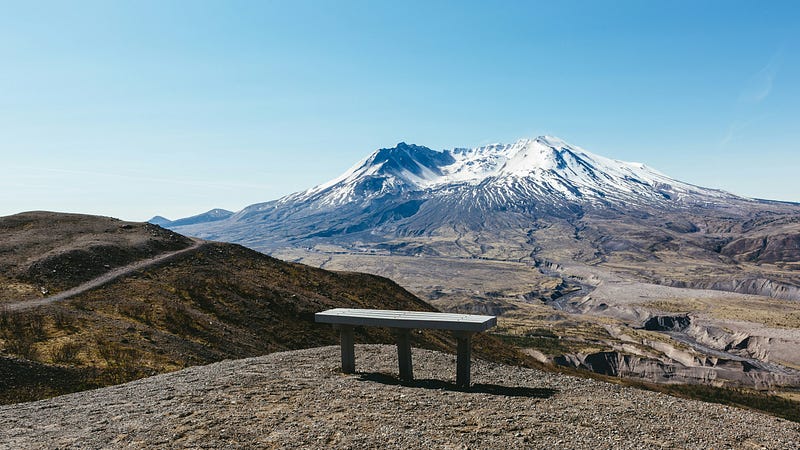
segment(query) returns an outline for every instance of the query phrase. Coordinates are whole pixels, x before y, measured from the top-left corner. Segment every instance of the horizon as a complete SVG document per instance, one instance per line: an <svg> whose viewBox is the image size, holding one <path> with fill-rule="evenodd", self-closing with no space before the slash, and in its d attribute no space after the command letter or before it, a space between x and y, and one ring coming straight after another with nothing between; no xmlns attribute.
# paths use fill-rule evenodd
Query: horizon
<svg viewBox="0 0 800 450"><path fill-rule="evenodd" d="M411 2L398 5L351 1L333 4L317 1L265 4L257 2L81 2L72 4L53 2L8 5L0 23L0 52L4 61L0 99L0 129L4 135L0 217L30 210L64 211L142 221L158 215L174 220L221 208L233 211L326 183L377 149L408 141L440 151L552 135L593 153L617 160L640 162L678 180L747 197L799 203L800 105L799 6L792 2L673 2L662 4L635 2L512 2L500 4Z"/></svg>

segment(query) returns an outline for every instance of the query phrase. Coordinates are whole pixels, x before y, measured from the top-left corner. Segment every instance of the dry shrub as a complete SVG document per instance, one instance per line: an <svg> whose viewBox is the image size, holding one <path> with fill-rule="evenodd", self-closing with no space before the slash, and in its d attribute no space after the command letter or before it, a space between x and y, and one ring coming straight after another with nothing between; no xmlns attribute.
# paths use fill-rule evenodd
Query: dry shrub
<svg viewBox="0 0 800 450"><path fill-rule="evenodd" d="M78 342L68 341L54 347L51 351L51 356L53 361L60 364L74 364L78 363L78 356L82 348L82 347Z"/></svg>
<svg viewBox="0 0 800 450"><path fill-rule="evenodd" d="M138 360L138 353L134 348L126 347L116 342L97 340L97 349L100 356L106 363L107 366L112 368L127 367L134 365Z"/></svg>
<svg viewBox="0 0 800 450"><path fill-rule="evenodd" d="M29 334L18 335L10 336L5 338L6 344L6 350L10 353L29 360L33 360L37 358L38 353L34 345L35 343L34 339Z"/></svg>
<svg viewBox="0 0 800 450"><path fill-rule="evenodd" d="M98 353L105 362L107 367L106 375L111 383L123 383L139 377L143 372L140 366L141 359L141 355L136 349L124 346L116 342L107 341L99 339L96 342Z"/></svg>
<svg viewBox="0 0 800 450"><path fill-rule="evenodd" d="M52 314L53 323L56 328L60 330L65 330L73 328L73 321L72 316L62 309L56 309Z"/></svg>
<svg viewBox="0 0 800 450"><path fill-rule="evenodd" d="M45 326L45 318L41 314L22 311L18 312L3 310L0 314L0 335L5 341L5 349L10 353L30 360L36 358L37 352L34 344L39 341L44 340L47 336Z"/></svg>
<svg viewBox="0 0 800 450"><path fill-rule="evenodd" d="M123 300L117 304L117 311L121 314L143 323L148 324L152 324L153 320L153 312L151 306L143 302L135 301Z"/></svg>
<svg viewBox="0 0 800 450"><path fill-rule="evenodd" d="M184 336L195 331L196 326L195 319L192 314L190 309L183 303L172 301L165 301L163 305L164 311L164 318L166 327L171 331L179 335Z"/></svg>

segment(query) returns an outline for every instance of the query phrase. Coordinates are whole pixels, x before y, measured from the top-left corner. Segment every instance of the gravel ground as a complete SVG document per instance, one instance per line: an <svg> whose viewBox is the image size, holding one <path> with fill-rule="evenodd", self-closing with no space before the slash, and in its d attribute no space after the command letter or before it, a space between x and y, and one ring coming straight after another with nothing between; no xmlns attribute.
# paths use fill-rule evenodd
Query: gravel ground
<svg viewBox="0 0 800 450"><path fill-rule="evenodd" d="M473 386L468 392L454 389L455 356L429 351L413 349L415 384L401 385L396 382L396 349L392 346L357 346L357 375L339 374L339 347L327 347L281 353L187 369L116 386L35 402L0 407L0 448L432 448L455 449L478 448L574 448L578 449L671 448L741 448L800 449L800 424L753 412L672 397L601 382L473 360Z"/></svg>

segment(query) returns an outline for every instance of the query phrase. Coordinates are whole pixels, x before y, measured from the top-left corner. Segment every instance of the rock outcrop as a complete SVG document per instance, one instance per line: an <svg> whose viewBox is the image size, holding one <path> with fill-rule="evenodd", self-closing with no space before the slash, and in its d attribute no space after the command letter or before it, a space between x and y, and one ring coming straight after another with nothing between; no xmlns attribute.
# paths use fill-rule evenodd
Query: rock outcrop
<svg viewBox="0 0 800 450"><path fill-rule="evenodd" d="M691 325L691 317L687 315L680 315L676 316L654 316L645 321L644 326L645 330L658 331L683 331Z"/></svg>
<svg viewBox="0 0 800 450"><path fill-rule="evenodd" d="M698 357L684 364L673 359L641 356L628 353L609 351L586 354L575 354L565 355L555 358L554 362L560 365L589 370L601 374L635 379L639 378L650 382L663 383L675 383L706 384L718 386L745 386L764 389L780 386L788 386L800 384L800 375L767 370L758 364L754 364L746 360L739 360L709 357Z"/></svg>

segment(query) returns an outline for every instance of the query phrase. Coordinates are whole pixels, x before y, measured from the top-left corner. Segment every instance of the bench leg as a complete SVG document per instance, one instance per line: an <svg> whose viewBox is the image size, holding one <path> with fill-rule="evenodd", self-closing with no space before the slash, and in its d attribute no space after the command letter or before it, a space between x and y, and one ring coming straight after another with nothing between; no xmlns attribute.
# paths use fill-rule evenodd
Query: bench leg
<svg viewBox="0 0 800 450"><path fill-rule="evenodd" d="M407 381L413 380L413 375L411 351L410 333L411 329L396 329L395 332L397 336L397 344L400 379Z"/></svg>
<svg viewBox="0 0 800 450"><path fill-rule="evenodd" d="M352 326L340 325L341 352L342 372L348 374L355 373L354 333L354 329Z"/></svg>
<svg viewBox="0 0 800 450"><path fill-rule="evenodd" d="M469 387L470 383L471 349L471 338L473 333L467 332L458 332L454 333L457 340L457 370L456 383L458 387L465 388Z"/></svg>

